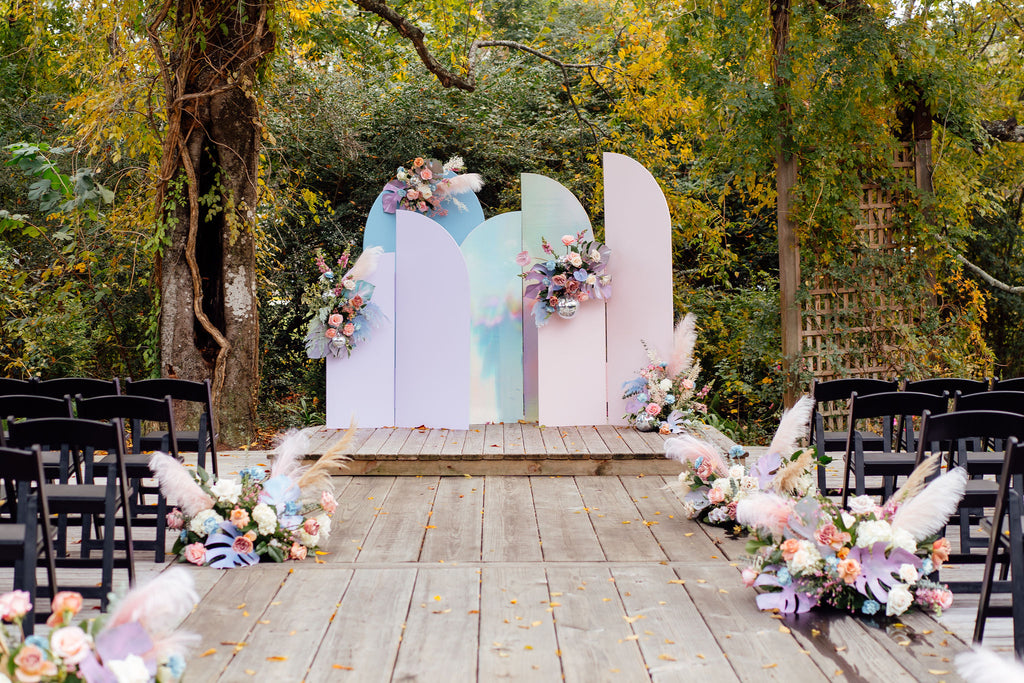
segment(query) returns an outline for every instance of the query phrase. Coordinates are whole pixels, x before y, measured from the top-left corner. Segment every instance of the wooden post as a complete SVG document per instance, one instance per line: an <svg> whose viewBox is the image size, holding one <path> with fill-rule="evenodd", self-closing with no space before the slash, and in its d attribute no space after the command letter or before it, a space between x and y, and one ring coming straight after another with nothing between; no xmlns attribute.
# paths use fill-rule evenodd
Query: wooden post
<svg viewBox="0 0 1024 683"><path fill-rule="evenodd" d="M801 359L801 314L795 299L800 280L800 252L794 224L791 218L791 192L796 180L796 160L792 154L791 112L788 100L790 84L782 69L788 56L788 43L790 0L771 0L772 71L774 80L775 95L779 113L776 156L777 213L782 351L785 377L784 398L785 406L792 406L800 392L799 379L799 366Z"/></svg>

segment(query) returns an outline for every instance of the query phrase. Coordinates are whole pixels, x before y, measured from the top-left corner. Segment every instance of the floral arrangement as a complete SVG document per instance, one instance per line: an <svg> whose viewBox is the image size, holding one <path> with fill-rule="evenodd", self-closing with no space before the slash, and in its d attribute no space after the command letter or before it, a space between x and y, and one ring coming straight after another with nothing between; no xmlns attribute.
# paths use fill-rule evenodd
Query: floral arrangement
<svg viewBox="0 0 1024 683"><path fill-rule="evenodd" d="M817 456L816 450L799 448L799 441L807 435L814 403L810 396L803 396L793 407L785 411L767 452L749 467L739 461L745 454L742 446L733 446L724 460L713 446L686 434L665 440L666 457L682 462L684 468L677 479L688 490L682 501L687 518L727 528L737 535L743 532L743 527L737 523L737 506L741 500L760 491L773 490L784 495L801 497L815 491L813 468L816 463L825 464L830 458Z"/></svg>
<svg viewBox="0 0 1024 683"><path fill-rule="evenodd" d="M449 200L462 211L466 211L466 206L457 199L457 195L469 192L477 192L483 187L483 178L478 174L465 173L466 168L463 159L459 156L454 156L443 164L439 160L417 157L409 163L409 168L402 166L398 167L395 178L384 187L383 208L386 213L394 213L398 208L436 216L444 216L448 211L442 207L444 200Z"/></svg>
<svg viewBox="0 0 1024 683"><path fill-rule="evenodd" d="M365 280L375 271L379 259L383 252L382 247L374 247L362 253L353 266L341 278L337 278L321 253L317 252L316 261L320 274L318 281L308 289L303 298L310 310L310 319L305 340L308 358L323 358L329 353L339 357L343 351L348 357L357 345L368 340L372 328L379 325L384 316L378 307L370 301L374 291L374 285ZM343 270L349 263L349 250L337 260L337 266Z"/></svg>
<svg viewBox="0 0 1024 683"><path fill-rule="evenodd" d="M642 342L650 362L641 369L637 378L624 383L623 390L627 413L624 418L641 431L658 431L663 434L683 432L685 426L702 421L708 407L703 402L711 388L709 384L697 391L697 379L701 369L693 354L696 342L696 317L691 312L680 320L675 329L672 355L668 362L664 362L657 352Z"/></svg>
<svg viewBox="0 0 1024 683"><path fill-rule="evenodd" d="M347 435L310 467L299 466L301 454L308 452L309 439L300 432L292 431L279 446L270 472L258 467L245 467L237 478L222 476L214 480L202 467L190 472L175 458L156 452L150 459L150 465L166 498L177 505L167 516L168 527L179 535L172 549L183 561L220 568L249 566L265 558L273 561L302 560L329 536L331 518L336 509L331 472L349 458L341 454L355 429L350 429Z"/></svg>
<svg viewBox="0 0 1024 683"><path fill-rule="evenodd" d="M747 544L754 561L743 571L744 582L763 589L756 599L759 609L775 609L783 613L804 612L820 604L867 615L898 616L914 605L940 613L952 604L952 592L927 578L949 558L950 542L936 536L954 512L966 486L967 476L964 468L956 468L925 484L938 468L938 455L922 463L899 490L881 507L871 496L857 496L843 509L821 494L795 499L764 491L750 496L737 503L737 520L753 529L753 537Z"/></svg>
<svg viewBox="0 0 1024 683"><path fill-rule="evenodd" d="M542 238L543 257L532 259L528 251L521 252L516 259L517 264L524 268L536 259L536 264L522 276L527 283L524 293L524 298L536 300L533 310L535 322L539 328L546 324L553 312L564 318L572 318L581 303L591 299L609 299L611 295L611 275L607 273L611 252L608 247L597 242L586 240L585 230L575 235L564 235L561 241L566 250L565 254L558 256L546 239Z"/></svg>
<svg viewBox="0 0 1024 683"><path fill-rule="evenodd" d="M23 638L21 624L32 608L28 592L16 591L0 595L0 611L4 624L0 632L0 681L90 683L131 681L169 683L181 680L185 670L185 653L198 638L194 635L175 632L173 627L186 617L198 600L190 573L181 568L173 568L162 573L149 582L130 591L122 598L112 597L110 613L77 624L71 623L84 604L79 592L60 591L52 599L52 614L46 622L52 629L48 636L32 635Z"/></svg>

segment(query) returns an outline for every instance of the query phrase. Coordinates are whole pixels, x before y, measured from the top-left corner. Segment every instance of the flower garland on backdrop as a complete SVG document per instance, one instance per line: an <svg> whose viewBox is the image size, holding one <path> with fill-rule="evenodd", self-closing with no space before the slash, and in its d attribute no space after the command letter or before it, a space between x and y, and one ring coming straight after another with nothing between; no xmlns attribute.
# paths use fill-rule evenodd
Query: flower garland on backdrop
<svg viewBox="0 0 1024 683"><path fill-rule="evenodd" d="M789 410L785 411L767 452L750 467L739 461L745 454L741 446L733 446L724 460L712 445L686 434L665 440L666 457L680 462L684 468L678 476L679 482L688 489L683 498L684 511L688 518L729 529L733 535L740 535L746 530L737 523L737 507L740 501L758 492L772 490L782 495L802 497L815 490L814 467L829 463L831 458L818 454L815 448L799 448L799 442L808 435L814 402L810 396L803 396Z"/></svg>
<svg viewBox="0 0 1024 683"><path fill-rule="evenodd" d="M331 474L349 458L341 453L354 433L354 426L313 465L306 467L299 465L302 456L309 451L309 438L295 429L288 433L276 450L271 471L253 466L242 468L238 478L222 476L216 479L200 467L191 471L174 458L162 453L154 453L149 463L165 497L176 505L167 516L167 527L178 534L171 551L183 561L220 568L248 566L266 559L278 562L303 559L329 537L331 519L336 509Z"/></svg>
<svg viewBox="0 0 1024 683"><path fill-rule="evenodd" d="M737 520L754 530L747 547L754 560L742 571L745 583L765 589L756 597L759 609L799 614L821 604L860 614L898 616L914 605L939 613L951 605L953 596L949 589L928 579L949 558L950 542L936 536L956 510L968 480L964 468L953 469L925 484L939 468L937 453L917 467L904 485L881 507L870 495L852 498L846 510L818 493L795 499L764 491L747 497L737 504Z"/></svg>
<svg viewBox="0 0 1024 683"><path fill-rule="evenodd" d="M520 252L515 260L518 265L525 268L534 260L538 261L529 271L520 275L528 283L524 291L524 298L536 300L533 310L535 323L539 327L545 326L553 312L563 319L573 318L580 304L590 299L607 300L611 295L611 276L607 271L611 254L609 247L595 241L586 240L586 231L581 231L576 235L565 235L560 239L567 252L559 257L546 239L542 237L543 257L532 258L528 251Z"/></svg>
<svg viewBox="0 0 1024 683"><path fill-rule="evenodd" d="M696 391L696 383L701 369L699 363L694 358L694 350L697 338L695 314L687 313L675 327L672 353L668 362L663 362L658 352L641 340L650 362L640 370L638 377L623 384L623 397L626 401L627 414L623 417L640 431L658 431L663 434L677 434L683 432L686 426L703 422L708 409L704 401L711 388L710 383Z"/></svg>
<svg viewBox="0 0 1024 683"><path fill-rule="evenodd" d="M46 622L52 629L47 636L37 635L23 637L21 624L24 618L33 618L28 592L18 590L0 595L0 611L4 624L0 631L0 681L84 683L108 683L116 681L171 683L181 680L185 671L187 651L198 642L198 635L175 631L173 627L187 616L198 601L191 574L183 568L171 568L119 598L113 594L109 613L75 624L72 619L82 610L83 600L79 592L59 591L52 599L52 614Z"/></svg>
<svg viewBox="0 0 1024 683"><path fill-rule="evenodd" d="M310 319L305 340L307 356L314 359L323 358L329 353L336 357L344 353L348 357L356 347L369 339L371 329L379 326L385 316L376 304L370 302L375 286L366 280L372 275L383 252L383 248L378 246L364 251L349 270L341 278L337 278L319 250L316 255L316 263L321 274L317 282L307 288L302 298L309 308ZM348 248L337 261L337 266L343 270L348 264L350 252Z"/></svg>
<svg viewBox="0 0 1024 683"><path fill-rule="evenodd" d="M403 166L397 167L396 178L385 185L382 201L385 213L395 213L398 208L433 216L445 216L448 211L441 205L448 199L461 211L466 211L466 206L458 200L457 195L469 192L479 192L484 183L482 176L475 173L465 173L466 167L461 156L454 156L443 164L437 159L417 157L409 163L409 169Z"/></svg>

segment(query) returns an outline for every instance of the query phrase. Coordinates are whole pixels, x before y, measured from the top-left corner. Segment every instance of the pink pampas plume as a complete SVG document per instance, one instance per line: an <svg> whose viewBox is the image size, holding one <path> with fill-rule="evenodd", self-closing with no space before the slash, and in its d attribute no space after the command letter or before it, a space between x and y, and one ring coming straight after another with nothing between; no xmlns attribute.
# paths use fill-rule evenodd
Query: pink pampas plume
<svg viewBox="0 0 1024 683"><path fill-rule="evenodd" d="M303 469L301 465L302 457L310 451L310 438L303 432L292 428L285 434L275 450L270 477L285 476L296 480Z"/></svg>
<svg viewBox="0 0 1024 683"><path fill-rule="evenodd" d="M693 353L697 339L696 324L696 316L692 313L687 313L675 327L672 352L666 368L668 377L674 377L689 370L693 360Z"/></svg>
<svg viewBox="0 0 1024 683"><path fill-rule="evenodd" d="M150 458L148 464L159 484L161 492L168 501L181 508L186 516L192 517L204 510L212 509L214 505L214 499L204 491L195 480L193 476L178 460L161 452L154 452Z"/></svg>
<svg viewBox="0 0 1024 683"><path fill-rule="evenodd" d="M804 395L789 409L784 412L780 420L780 424L768 449L768 453L776 453L782 456L789 456L798 449L800 440L806 438L809 432L810 420L814 406L814 401L810 396Z"/></svg>
<svg viewBox="0 0 1024 683"><path fill-rule="evenodd" d="M696 465L696 461L701 458L710 465L715 473L722 476L726 475L728 471L721 457L713 446L688 434L684 434L679 436L666 439L664 443L667 458L675 460L683 464L690 462Z"/></svg>
<svg viewBox="0 0 1024 683"><path fill-rule="evenodd" d="M955 658L956 669L963 679L969 683L1024 683L1024 665L1020 661L1001 656L979 646L975 646L969 651L959 653Z"/></svg>
<svg viewBox="0 0 1024 683"><path fill-rule="evenodd" d="M453 195L464 194L470 192L479 192L484 185L484 181L481 175L476 173L466 173L445 179L444 186L446 195Z"/></svg>
<svg viewBox="0 0 1024 683"><path fill-rule="evenodd" d="M910 533L916 541L920 541L941 530L956 510L966 488L968 476L964 468L958 467L936 478L918 494L905 501L897 508L891 523L892 530L902 529Z"/></svg>
<svg viewBox="0 0 1024 683"><path fill-rule="evenodd" d="M792 500L785 498L773 493L757 492L746 497L738 502L736 510L736 521L743 525L763 530L775 536L781 536L787 528L792 508Z"/></svg>
<svg viewBox="0 0 1024 683"><path fill-rule="evenodd" d="M344 275L342 279L365 280L375 272L379 261L384 252L383 247L376 246L362 252L350 270Z"/></svg>
<svg viewBox="0 0 1024 683"><path fill-rule="evenodd" d="M163 572L147 582L131 590L120 600L110 614L104 628L112 628L126 623L139 622L151 636L155 637L172 632L176 627L191 611L199 599L195 590L192 573L182 567L173 567Z"/></svg>

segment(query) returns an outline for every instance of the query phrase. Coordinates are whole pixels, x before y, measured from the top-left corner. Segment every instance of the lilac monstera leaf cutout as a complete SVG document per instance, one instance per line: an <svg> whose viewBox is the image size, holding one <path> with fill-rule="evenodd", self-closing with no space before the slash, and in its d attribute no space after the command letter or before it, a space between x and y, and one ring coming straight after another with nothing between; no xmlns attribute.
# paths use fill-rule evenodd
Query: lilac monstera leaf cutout
<svg viewBox="0 0 1024 683"><path fill-rule="evenodd" d="M768 486L778 471L782 464L781 456L777 453L771 452L760 457L750 470L750 476L757 478L758 482L758 486L760 490L767 490Z"/></svg>
<svg viewBox="0 0 1024 683"><path fill-rule="evenodd" d="M754 585L760 587L767 586L776 587L781 590L761 593L756 596L756 604L760 610L771 610L776 609L781 613L787 614L794 613L801 614L806 612L818 605L818 598L812 594L797 590L797 583L792 581L785 585L781 584L773 574L761 573L757 578Z"/></svg>
<svg viewBox="0 0 1024 683"><path fill-rule="evenodd" d="M239 553L233 549L234 540L242 534L231 522L221 522L219 530L209 535L205 543L208 564L212 567L225 569L253 565L260 561L259 555L255 552L245 553Z"/></svg>
<svg viewBox="0 0 1024 683"><path fill-rule="evenodd" d="M884 541L876 542L871 548L854 547L850 552L847 559L855 559L860 563L861 571L854 584L859 592L868 597L872 597L882 603L887 603L889 589L900 581L893 576L898 575L901 565L910 564L919 569L922 561L913 554L902 548L894 548L886 558L885 549L887 545Z"/></svg>

